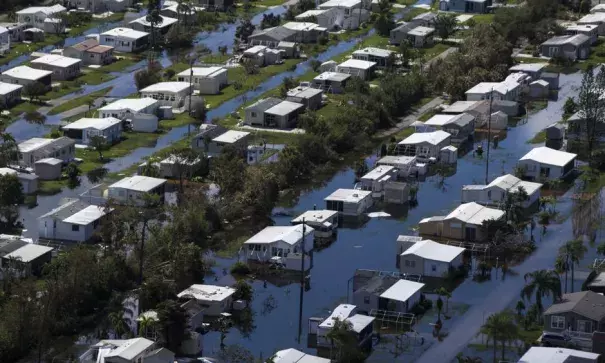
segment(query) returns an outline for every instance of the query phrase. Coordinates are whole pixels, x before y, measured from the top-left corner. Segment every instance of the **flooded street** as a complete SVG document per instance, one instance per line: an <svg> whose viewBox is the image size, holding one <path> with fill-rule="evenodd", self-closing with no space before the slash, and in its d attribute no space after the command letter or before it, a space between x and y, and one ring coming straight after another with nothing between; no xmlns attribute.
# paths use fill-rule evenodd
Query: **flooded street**
<svg viewBox="0 0 605 363"><path fill-rule="evenodd" d="M253 285L256 293L253 303L255 333L249 338L233 328L226 340L226 344L240 344L251 350L257 356L267 357L276 350L291 347L311 352L306 346L307 319L314 316L324 316L339 303L346 301L347 293L347 283L357 268L395 271L395 240L399 234L411 234L420 219L431 216L446 214L460 203L461 188L464 184L483 183L485 172L485 160L469 154L458 161L457 173L441 182L438 176L432 177L421 183L418 193L418 206L407 212L407 218L395 219L372 219L363 227L355 229L339 229L337 239L331 246L314 254L314 265L310 273L310 290L304 294L302 326L303 334L299 344L298 337L299 284L295 282L281 288L268 283L266 289L261 281L255 281ZM523 273L542 268L551 268L560 245L572 238L570 218L564 224L549 226L545 236L536 238L538 250L522 264L513 268L504 281L497 279L481 283L468 279L454 291L452 302L471 305L470 309L450 327L450 335L442 342L433 344L428 340L423 349L430 348L420 360L427 363L449 361L462 349L475 334L482 322L483 315L499 311L517 301L523 283ZM489 180L511 171L518 159L535 146L525 143L546 126L561 119L563 105L567 97L575 94L581 81L581 74L561 75L559 96L557 102L549 102L547 108L529 116L529 121L509 130L506 139L501 141L497 149L492 149ZM293 209L293 214L312 209L315 205L320 209L325 207L323 199L337 188L349 188L353 186L354 170L346 169L335 175L325 186L303 194ZM208 354L219 349L219 334L211 333L206 335L205 350ZM570 214L571 202L566 194L561 200L558 210ZM275 217L275 225L288 225L290 217ZM219 267L217 271L229 266L233 261L218 259ZM392 357L383 360L384 352L380 352L380 357L374 356L368 361L392 361ZM421 351L406 356L408 362L413 355L417 359ZM431 330L425 326L416 328L422 332ZM406 211L402 206L399 214L405 215ZM373 163L376 157L369 157L369 164Z"/></svg>

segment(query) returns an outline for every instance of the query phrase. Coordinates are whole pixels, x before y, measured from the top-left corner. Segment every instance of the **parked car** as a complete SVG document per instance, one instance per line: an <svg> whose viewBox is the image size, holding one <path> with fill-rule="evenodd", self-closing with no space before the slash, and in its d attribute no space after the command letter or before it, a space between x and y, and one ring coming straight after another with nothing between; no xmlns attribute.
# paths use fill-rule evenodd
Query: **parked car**
<svg viewBox="0 0 605 363"><path fill-rule="evenodd" d="M544 332L537 341L543 346L548 347L567 347L572 344L571 339L572 338L567 335L560 334Z"/></svg>

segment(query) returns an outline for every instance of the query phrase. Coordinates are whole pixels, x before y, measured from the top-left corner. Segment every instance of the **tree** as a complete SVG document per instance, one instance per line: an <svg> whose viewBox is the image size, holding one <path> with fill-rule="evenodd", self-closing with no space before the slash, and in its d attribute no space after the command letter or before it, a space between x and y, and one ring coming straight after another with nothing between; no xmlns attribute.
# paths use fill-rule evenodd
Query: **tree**
<svg viewBox="0 0 605 363"><path fill-rule="evenodd" d="M153 84L161 82L161 65L154 61L150 61L146 69L141 70L135 73L135 83L138 90L143 89Z"/></svg>
<svg viewBox="0 0 605 363"><path fill-rule="evenodd" d="M243 280L240 280L236 283L235 288L236 290L233 296L234 300L242 300L248 303L252 301L254 294L253 288L248 283Z"/></svg>
<svg viewBox="0 0 605 363"><path fill-rule="evenodd" d="M377 33L381 36L386 37L390 35L390 31L395 27L395 24L392 17L392 13L390 11L391 5L388 0L380 0L379 5L379 15L374 25Z"/></svg>
<svg viewBox="0 0 605 363"><path fill-rule="evenodd" d="M25 113L24 117L25 121L32 124L43 125L46 121L46 116L45 116L37 111L30 111L26 113Z"/></svg>
<svg viewBox="0 0 605 363"><path fill-rule="evenodd" d="M148 337L153 338L154 336L149 334L149 330L154 330L156 325L157 325L158 320L154 317L147 315L140 315L138 319L139 330L138 332L140 337Z"/></svg>
<svg viewBox="0 0 605 363"><path fill-rule="evenodd" d="M577 239L566 242L560 249L559 252L559 256L564 260L567 267L565 270L565 291L567 288L567 270L571 268L571 292L574 293L574 282L575 274L574 276L575 266L579 264L587 250L586 246L584 245L582 240Z"/></svg>
<svg viewBox="0 0 605 363"><path fill-rule="evenodd" d="M194 37L192 36L191 32L187 30L187 28L181 26L177 24L177 25L171 27L166 34L165 47L171 49L181 49L188 48L192 46Z"/></svg>
<svg viewBox="0 0 605 363"><path fill-rule="evenodd" d="M10 164L14 163L18 160L19 152L18 145L14 138L13 138L11 134L0 131L0 167L5 167Z"/></svg>
<svg viewBox="0 0 605 363"><path fill-rule="evenodd" d="M264 29L278 26L281 22L281 16L279 15L275 15L272 13L268 13L270 14L263 14L263 17L261 21L261 29Z"/></svg>
<svg viewBox="0 0 605 363"><path fill-rule="evenodd" d="M174 352L179 352L181 344L187 337L187 313L183 307L177 302L173 300L169 300L159 304L157 307L158 321L157 325L158 329L166 348Z"/></svg>
<svg viewBox="0 0 605 363"><path fill-rule="evenodd" d="M100 167L91 170L86 173L87 178L89 182L94 184L99 182L103 179L104 179L108 172L108 169Z"/></svg>
<svg viewBox="0 0 605 363"><path fill-rule="evenodd" d="M437 296L442 296L446 298L446 310L445 308L446 314L449 309L449 298L451 298L451 292L447 289L443 287L441 287L435 292L439 295Z"/></svg>
<svg viewBox="0 0 605 363"><path fill-rule="evenodd" d="M121 339L128 331L128 327L124 318L123 311L116 311L109 314L108 318L112 329L115 335L116 335L116 339Z"/></svg>
<svg viewBox="0 0 605 363"><path fill-rule="evenodd" d="M248 37L253 34L255 28L251 21L250 17L246 16L240 21L240 24L236 27L235 37L241 42L247 43L248 41Z"/></svg>
<svg viewBox="0 0 605 363"><path fill-rule="evenodd" d="M571 115L578 111L577 110L578 106L574 100L574 98L572 97L568 97L563 107L564 114Z"/></svg>
<svg viewBox="0 0 605 363"><path fill-rule="evenodd" d="M19 180L15 174L5 174L0 176L0 233L7 233L12 231L12 229L16 227L19 215L18 209L18 205L23 203L24 199L23 189Z"/></svg>
<svg viewBox="0 0 605 363"><path fill-rule="evenodd" d="M46 93L48 88L43 84L40 82L36 81L28 84L23 88L23 92L24 96L29 97L31 102L35 102L36 100L40 103L40 97Z"/></svg>
<svg viewBox="0 0 605 363"><path fill-rule="evenodd" d="M151 25L151 50L155 49L157 44L157 32L155 27L159 25L164 21L160 14L161 0L149 0L148 5L146 19Z"/></svg>
<svg viewBox="0 0 605 363"><path fill-rule="evenodd" d="M234 148L226 147L219 156L212 162L210 175L213 181L219 185L220 189L220 196L226 196L235 195L235 193L241 190L246 183L243 181L245 180L246 164L241 154Z"/></svg>
<svg viewBox="0 0 605 363"><path fill-rule="evenodd" d="M103 152L109 150L110 146L106 139L104 137L100 136L94 136L90 138L89 147L95 151L99 154L99 161L104 161Z"/></svg>
<svg viewBox="0 0 605 363"><path fill-rule="evenodd" d="M441 299L441 295L439 295L436 302L436 305L438 312L437 326L441 326L442 322L441 321L441 314L443 307L443 300Z"/></svg>
<svg viewBox="0 0 605 363"><path fill-rule="evenodd" d="M292 77L285 77L282 82L282 85L280 89L280 95L282 98L286 98L289 90L295 87L295 83Z"/></svg>
<svg viewBox="0 0 605 363"><path fill-rule="evenodd" d="M590 67L585 71L580 88L578 96L578 109L581 114L581 122L575 123L573 131L581 135L581 142L590 165L595 163L593 152L596 144L603 133L601 126L605 123L605 103L602 99L601 96L605 87L605 66L601 66L596 75L594 73L594 69Z"/></svg>
<svg viewBox="0 0 605 363"><path fill-rule="evenodd" d="M197 174L199 167L203 164L202 161L205 157L193 149L187 147L185 148L180 148L173 151L170 157L173 162L173 172L179 180L179 191L182 195L184 191L184 179L187 177L191 177Z"/></svg>
<svg viewBox="0 0 605 363"><path fill-rule="evenodd" d="M561 282L559 277L555 271L551 270L538 270L533 272L525 274L524 278L526 283L521 292L521 297L530 301L532 295L535 295L535 303L541 315L543 311L542 298L548 296L552 297L555 300L560 299L562 295L561 290Z"/></svg>
<svg viewBox="0 0 605 363"><path fill-rule="evenodd" d="M351 323L336 318L331 329L326 336L331 342L331 350L336 349L337 350L330 355L335 356L334 361L338 363L362 363L365 359L363 354L359 349L357 338L352 329Z"/></svg>
<svg viewBox="0 0 605 363"><path fill-rule="evenodd" d="M503 311L489 316L488 318L480 330L481 334L484 334L487 338L488 344L491 339L494 347L493 354L493 363L497 362L497 344L499 341L502 345L502 361L506 360L505 351L506 343L517 339L520 335L518 327L515 322L512 314L508 311Z"/></svg>
<svg viewBox="0 0 605 363"><path fill-rule="evenodd" d="M444 39L444 40L448 38L455 31L458 22L456 14L443 13L439 13L436 17L434 21L434 26L436 31L440 38Z"/></svg>
<svg viewBox="0 0 605 363"><path fill-rule="evenodd" d="M413 49L409 40L405 39L400 44L398 48L399 55L403 65L408 67L412 56L412 49Z"/></svg>
<svg viewBox="0 0 605 363"><path fill-rule="evenodd" d="M208 110L206 104L204 100L198 99L192 103L191 115L197 122L202 123L206 122Z"/></svg>
<svg viewBox="0 0 605 363"><path fill-rule="evenodd" d="M525 304L524 304L523 300L519 300L516 305L515 308L518 317L521 317L526 308Z"/></svg>
<svg viewBox="0 0 605 363"><path fill-rule="evenodd" d="M80 178L79 177L81 173L81 171L78 166L75 162L70 162L67 166L65 170L68 180L68 186L72 189L73 189L78 186L80 182Z"/></svg>
<svg viewBox="0 0 605 363"><path fill-rule="evenodd" d="M319 72L321 64L322 64L321 61L320 61L316 59L312 59L310 62L310 66L313 71L315 72Z"/></svg>

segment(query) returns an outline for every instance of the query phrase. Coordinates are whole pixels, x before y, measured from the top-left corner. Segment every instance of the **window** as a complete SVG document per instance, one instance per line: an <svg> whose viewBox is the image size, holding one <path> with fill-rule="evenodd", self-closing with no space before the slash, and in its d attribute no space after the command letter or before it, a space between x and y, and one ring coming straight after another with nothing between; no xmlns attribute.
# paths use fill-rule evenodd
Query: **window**
<svg viewBox="0 0 605 363"><path fill-rule="evenodd" d="M431 267L432 272L436 272L437 271L437 267L434 263Z"/></svg>
<svg viewBox="0 0 605 363"><path fill-rule="evenodd" d="M551 328L558 329L565 329L565 317L563 316L552 316L551 319Z"/></svg>
<svg viewBox="0 0 605 363"><path fill-rule="evenodd" d="M364 296L364 304L370 304L370 296Z"/></svg>
<svg viewBox="0 0 605 363"><path fill-rule="evenodd" d="M257 117L257 113L255 112L251 112L251 117Z"/></svg>
<svg viewBox="0 0 605 363"><path fill-rule="evenodd" d="M458 229L462 228L462 224L460 223L450 223L450 228L454 228Z"/></svg>
<svg viewBox="0 0 605 363"><path fill-rule="evenodd" d="M491 190L489 190L487 194L489 199L491 199Z"/></svg>
<svg viewBox="0 0 605 363"><path fill-rule="evenodd" d="M72 227L72 231L76 232L79 231L79 225L77 225L73 224Z"/></svg>
<svg viewBox="0 0 605 363"><path fill-rule="evenodd" d="M405 260L405 266L408 267L410 266L410 261L409 260Z"/></svg>

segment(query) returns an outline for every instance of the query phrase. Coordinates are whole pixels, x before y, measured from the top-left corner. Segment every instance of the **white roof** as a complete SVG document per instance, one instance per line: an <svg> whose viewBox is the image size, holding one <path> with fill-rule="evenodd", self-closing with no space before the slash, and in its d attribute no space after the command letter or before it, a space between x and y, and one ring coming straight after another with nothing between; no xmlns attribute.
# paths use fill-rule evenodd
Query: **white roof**
<svg viewBox="0 0 605 363"><path fill-rule="evenodd" d="M189 89L190 85L189 82L161 82L154 84L143 89L139 92L148 92L153 93L158 92L162 92L177 93Z"/></svg>
<svg viewBox="0 0 605 363"><path fill-rule="evenodd" d="M522 186L530 196L532 194L536 191L542 187L542 184L533 182L524 181L510 174L508 174L495 178L487 187L498 187L507 191L516 192Z"/></svg>
<svg viewBox="0 0 605 363"><path fill-rule="evenodd" d="M321 224L329 220L335 216L338 215L338 211L328 210L309 210L300 215L291 221L294 223L302 223L304 218L304 222L308 224L308 223Z"/></svg>
<svg viewBox="0 0 605 363"><path fill-rule="evenodd" d="M457 101L443 109L443 112L454 113L461 113L465 112L473 107L483 101Z"/></svg>
<svg viewBox="0 0 605 363"><path fill-rule="evenodd" d="M447 219L456 219L469 224L480 225L486 220L499 219L503 217L505 213L504 211L483 206L474 202L462 204L444 218Z"/></svg>
<svg viewBox="0 0 605 363"><path fill-rule="evenodd" d="M113 345L117 347L110 351L105 355L106 358L111 357L118 357L127 361L131 361L151 347L156 343L148 339L144 338L132 338L134 339L120 340L103 340L96 345L98 346Z"/></svg>
<svg viewBox="0 0 605 363"><path fill-rule="evenodd" d="M119 119L112 117L105 118L83 118L76 121L67 125L63 126L63 129L71 129L80 130L89 129L104 130L113 126L122 123Z"/></svg>
<svg viewBox="0 0 605 363"><path fill-rule="evenodd" d="M287 115L304 107L304 105L302 104L285 100L266 110L265 109L265 113L273 114L283 116Z"/></svg>
<svg viewBox="0 0 605 363"><path fill-rule="evenodd" d="M156 104L160 101L147 97L142 98L128 98L117 100L98 109L101 111L128 110L130 110L136 113L154 104Z"/></svg>
<svg viewBox="0 0 605 363"><path fill-rule="evenodd" d="M319 5L319 8L327 8L336 7L351 8L361 3L361 0L330 0L328 1L323 3Z"/></svg>
<svg viewBox="0 0 605 363"><path fill-rule="evenodd" d="M357 203L371 195L371 191L358 190L354 189L346 189L342 188L338 189L323 200L330 201L342 201L348 203Z"/></svg>
<svg viewBox="0 0 605 363"><path fill-rule="evenodd" d="M383 166L378 166L363 176L362 177L361 179L370 180L378 180L385 176L386 175L392 172L395 168L394 166L386 165L381 165Z"/></svg>
<svg viewBox="0 0 605 363"><path fill-rule="evenodd" d="M338 67L353 68L358 69L362 69L366 70L371 68L375 66L377 64L374 62L369 61L354 59L349 59L344 62L338 65Z"/></svg>
<svg viewBox="0 0 605 363"><path fill-rule="evenodd" d="M429 240L424 240L417 242L400 255L415 255L425 259L430 260L450 263L457 257L464 252L465 248L442 244Z"/></svg>
<svg viewBox="0 0 605 363"><path fill-rule="evenodd" d="M9 29L3 26L0 26L0 34L3 34L9 32Z"/></svg>
<svg viewBox="0 0 605 363"><path fill-rule="evenodd" d="M596 24L572 24L565 27L566 30L582 32L589 31L596 29L600 26Z"/></svg>
<svg viewBox="0 0 605 363"><path fill-rule="evenodd" d="M408 32L408 35L419 36L426 36L434 32L435 30L434 28L428 27L421 26L414 28Z"/></svg>
<svg viewBox="0 0 605 363"><path fill-rule="evenodd" d="M40 148L52 143L54 139L40 138L32 138L30 139L25 141L17 145L20 152L24 153L32 151Z"/></svg>
<svg viewBox="0 0 605 363"><path fill-rule="evenodd" d="M346 304L340 304L334 309L329 317L321 323L320 322L319 327L328 329L334 326L334 321L338 319L338 320L343 321L347 319L356 309L356 305Z"/></svg>
<svg viewBox="0 0 605 363"><path fill-rule="evenodd" d="M157 27L155 28L163 28L167 26L171 25L177 22L178 21L177 19L160 15L162 22L153 26ZM131 24L136 23L149 27L151 26L151 23L148 21L146 16L143 16L128 23Z"/></svg>
<svg viewBox="0 0 605 363"><path fill-rule="evenodd" d="M244 242L246 244L271 244L279 242L283 242L290 245L294 245L302 240L303 228L306 236L314 232L314 228L300 224L292 226L270 226L265 228Z"/></svg>
<svg viewBox="0 0 605 363"><path fill-rule="evenodd" d="M15 78L35 81L52 74L52 71L41 70L32 68L27 66L17 66L6 71L1 74Z"/></svg>
<svg viewBox="0 0 605 363"><path fill-rule="evenodd" d="M520 160L530 160L535 161L541 164L545 164L550 165L563 167L564 166L576 158L578 156L575 154L566 152L552 149L545 146L541 146L533 149L521 158Z"/></svg>
<svg viewBox="0 0 605 363"><path fill-rule="evenodd" d="M381 298L385 298L390 300L394 300L398 301L405 302L416 293L421 290L424 286L424 284L404 279L401 279L398 281L388 289L380 295Z"/></svg>
<svg viewBox="0 0 605 363"><path fill-rule="evenodd" d="M227 69L223 67L211 66L213 67L193 67L193 75L197 77L205 77L212 78L217 76L223 73L227 72ZM178 76L191 76L192 67L188 69L183 71L178 74Z"/></svg>
<svg viewBox="0 0 605 363"><path fill-rule="evenodd" d="M144 176L134 175L136 176L128 177L124 178L117 182L109 186L109 188L121 188L136 191L144 192L148 192L161 185L167 182L165 179L156 178Z"/></svg>
<svg viewBox="0 0 605 363"><path fill-rule="evenodd" d="M532 347L520 358L519 363L565 363L570 362L570 357L574 357L583 358L596 361L599 357L600 354L564 348L548 347Z"/></svg>
<svg viewBox="0 0 605 363"><path fill-rule="evenodd" d="M440 130L432 132L419 133L415 133L411 135L399 143L400 145L411 144L415 144L428 143L432 145L437 145L448 139L451 135L447 132Z"/></svg>
<svg viewBox="0 0 605 363"><path fill-rule="evenodd" d="M23 87L22 85L0 82L0 95L6 95L9 93L19 89L22 89Z"/></svg>
<svg viewBox="0 0 605 363"><path fill-rule="evenodd" d="M44 64L64 68L70 67L71 66L82 62L80 59L68 57L63 56L54 54L48 54L36 59L31 61L32 64Z"/></svg>
<svg viewBox="0 0 605 363"><path fill-rule="evenodd" d="M370 316L360 314L356 314L346 319L346 322L350 323L351 327L354 332L359 333L368 326L372 324L374 322L375 318Z"/></svg>
<svg viewBox="0 0 605 363"><path fill-rule="evenodd" d="M283 27L288 29L300 31L306 31L321 27L318 24L310 22L289 22L284 24L283 23Z"/></svg>
<svg viewBox="0 0 605 363"><path fill-rule="evenodd" d="M605 13L597 12L598 13L594 13L588 14L578 20L577 23L581 24L584 23L594 23L605 22Z"/></svg>
<svg viewBox="0 0 605 363"><path fill-rule="evenodd" d="M457 115L447 114L438 114L433 116L424 123L425 125L438 126L443 126L451 122Z"/></svg>
<svg viewBox="0 0 605 363"><path fill-rule="evenodd" d="M272 361L275 363L329 363L332 362L328 359L323 358L304 353L293 348L288 348L290 349L281 350L275 353Z"/></svg>
<svg viewBox="0 0 605 363"><path fill-rule="evenodd" d="M30 262L49 252L54 249L51 247L43 246L36 244L30 243L4 256L5 259L14 258L26 263Z"/></svg>
<svg viewBox="0 0 605 363"><path fill-rule="evenodd" d="M16 12L17 15L35 14L39 12L41 12L47 15L51 15L59 12L66 11L67 9L61 5L56 4L58 5L49 6L37 7L29 7L25 9Z"/></svg>
<svg viewBox="0 0 605 363"><path fill-rule="evenodd" d="M118 27L100 34L105 35L128 39L135 40L142 38L149 35L149 33L135 30L130 28Z"/></svg>
<svg viewBox="0 0 605 363"><path fill-rule="evenodd" d="M324 92L320 89L311 87L304 87L300 86L302 87L298 87L288 90L287 93L287 97L291 97L302 98L304 99L313 97L323 93Z"/></svg>
<svg viewBox="0 0 605 363"><path fill-rule="evenodd" d="M77 212L64 220L62 222L69 223L79 225L87 225L101 218L107 214L107 213L104 207L94 205L90 205L84 209Z"/></svg>
<svg viewBox="0 0 605 363"><path fill-rule="evenodd" d="M0 176L9 175L16 175L17 173L17 171L16 170L4 167L3 167L1 168L0 169Z"/></svg>
<svg viewBox="0 0 605 363"><path fill-rule="evenodd" d="M416 162L417 158L414 156L405 156L389 155L382 158L377 161L377 164L391 164L406 165L411 164Z"/></svg>
<svg viewBox="0 0 605 363"><path fill-rule="evenodd" d="M234 143L247 136L251 133L247 132L233 130L229 130L211 140L214 142L226 143L229 144Z"/></svg>
<svg viewBox="0 0 605 363"><path fill-rule="evenodd" d="M191 296L197 300L204 301L216 301L218 302L223 301L235 293L235 289L228 287L218 286L214 285L194 284L189 287L178 294L177 297L181 298Z"/></svg>
<svg viewBox="0 0 605 363"><path fill-rule="evenodd" d="M591 14L592 12L601 11L605 11L605 4L598 4L596 5L590 9Z"/></svg>
<svg viewBox="0 0 605 363"><path fill-rule="evenodd" d="M530 72L532 73L537 72L543 69L547 66L548 66L548 63L521 63L513 66L509 68L510 73L511 72Z"/></svg>
<svg viewBox="0 0 605 363"><path fill-rule="evenodd" d="M351 75L346 73L334 72L324 72L313 79L315 80L326 80L340 82L344 81L351 77Z"/></svg>
<svg viewBox="0 0 605 363"><path fill-rule="evenodd" d="M530 85L532 85L536 84L544 87L548 87L549 85L550 84L546 81L542 79L538 80L537 80L530 83Z"/></svg>
<svg viewBox="0 0 605 363"><path fill-rule="evenodd" d="M55 158L45 158L35 162L35 164L43 164L54 165L58 165L63 163L63 160Z"/></svg>
<svg viewBox="0 0 605 363"><path fill-rule="evenodd" d="M303 19L320 15L330 11L330 9L313 9L309 10L296 16L295 19Z"/></svg>
<svg viewBox="0 0 605 363"><path fill-rule="evenodd" d="M489 93L493 90L494 91L496 91L500 85L501 82L481 82L474 86L470 89L465 92L465 94L484 94Z"/></svg>
<svg viewBox="0 0 605 363"><path fill-rule="evenodd" d="M373 47L368 47L363 49L357 50L353 52L353 55L357 55L372 54L370 55L386 58L390 56L390 55L394 53L393 51L385 49Z"/></svg>
<svg viewBox="0 0 605 363"><path fill-rule="evenodd" d="M255 54L266 50L268 48L265 46L261 45L258 45L254 46L245 50L244 53L245 54Z"/></svg>

